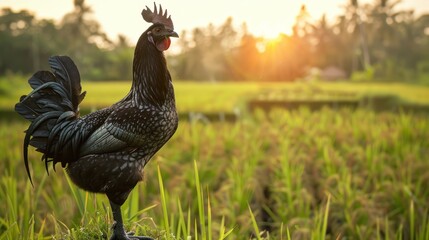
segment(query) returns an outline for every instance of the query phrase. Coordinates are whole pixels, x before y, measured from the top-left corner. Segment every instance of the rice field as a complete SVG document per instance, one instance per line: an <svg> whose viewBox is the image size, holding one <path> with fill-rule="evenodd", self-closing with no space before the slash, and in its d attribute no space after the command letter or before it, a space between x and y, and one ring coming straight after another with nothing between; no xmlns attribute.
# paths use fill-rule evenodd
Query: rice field
<svg viewBox="0 0 429 240"><path fill-rule="evenodd" d="M174 81L177 105L179 112L233 112L245 109L245 103L250 99L262 97L286 99L294 99L311 98L316 100L335 97L322 92L328 92L333 93L338 92L353 93L358 97L364 95L395 95L404 101L417 104L429 104L429 86L402 84L404 83L371 83L359 84L347 82L335 82L331 83L321 82L268 83L248 82L244 83L238 82L206 82ZM81 109L95 110L103 107L108 106L124 97L129 90L131 85L129 81L115 82L88 82L82 81L82 89L88 93L81 105ZM11 109L14 105L21 95L27 94L31 89L24 79L13 79L14 83L9 86L5 86L5 93L0 92L0 109ZM323 94L316 94L320 91ZM0 78L0 83L4 80Z"/></svg>
<svg viewBox="0 0 429 240"><path fill-rule="evenodd" d="M126 227L141 235L148 235L158 239L385 239L429 239L429 121L426 114L380 113L362 109L325 109L313 112L302 108L294 111L276 110L266 113L259 111L245 114L234 122L192 120L180 122L177 132L145 168L145 180L136 187L122 208ZM38 152L30 151L31 165L34 187L28 181L22 159L21 146L26 122L0 120L0 239L106 239L111 233L112 218L106 196L83 192L71 184L61 167L47 175ZM257 93L270 85L248 84L237 97L238 85L230 84L224 92L220 86L217 91L222 92L218 103L204 99L214 99L213 92L203 92L209 85L200 85L198 90L192 90L192 83L181 83L176 89L179 107L195 111L234 110L237 103L227 96L236 97L237 102L244 102L242 97ZM419 98L419 91L413 93L397 93L411 101L427 101ZM88 107L94 101L89 96L101 87L83 86L88 92ZM181 94L201 95L201 102L189 97L189 107ZM102 91L112 99L123 95L107 89ZM204 103L212 103L212 108L205 108ZM199 110L190 105L202 105ZM367 88L363 85L355 88Z"/></svg>

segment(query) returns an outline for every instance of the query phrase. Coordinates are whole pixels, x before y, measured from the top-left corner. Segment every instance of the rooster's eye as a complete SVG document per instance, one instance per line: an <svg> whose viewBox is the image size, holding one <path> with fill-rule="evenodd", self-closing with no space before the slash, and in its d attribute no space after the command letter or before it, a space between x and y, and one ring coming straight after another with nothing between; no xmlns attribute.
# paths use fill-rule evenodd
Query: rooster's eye
<svg viewBox="0 0 429 240"><path fill-rule="evenodd" d="M158 27L157 27L153 29L155 30L153 31L156 33L158 33L162 30Z"/></svg>

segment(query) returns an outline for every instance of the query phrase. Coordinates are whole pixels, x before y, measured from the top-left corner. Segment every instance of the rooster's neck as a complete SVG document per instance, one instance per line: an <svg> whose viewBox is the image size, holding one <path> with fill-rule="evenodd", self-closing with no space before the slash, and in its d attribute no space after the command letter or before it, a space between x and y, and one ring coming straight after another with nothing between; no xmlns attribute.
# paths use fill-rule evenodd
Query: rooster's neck
<svg viewBox="0 0 429 240"><path fill-rule="evenodd" d="M138 41L135 51L133 65L133 81L130 94L131 94L135 104L150 104L158 107L164 104L169 94L170 79L170 75L168 71L165 58L162 52L158 51L148 39L146 34L143 34Z"/></svg>

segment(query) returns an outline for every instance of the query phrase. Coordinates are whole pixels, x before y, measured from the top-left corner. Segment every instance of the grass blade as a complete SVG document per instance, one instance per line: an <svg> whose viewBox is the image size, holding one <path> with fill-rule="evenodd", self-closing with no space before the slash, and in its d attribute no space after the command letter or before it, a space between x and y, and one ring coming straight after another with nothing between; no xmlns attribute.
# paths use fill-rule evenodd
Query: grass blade
<svg viewBox="0 0 429 240"><path fill-rule="evenodd" d="M170 229L169 222L167 207L167 201L164 189L162 176L161 173L160 167L158 164L157 168L158 172L158 178L159 186L161 197L161 201L163 216L164 226L168 237L172 236L171 235Z"/></svg>
<svg viewBox="0 0 429 240"><path fill-rule="evenodd" d="M255 234L258 240L261 240L260 231L254 215L250 206L249 204L248 206L249 212L251 217L252 225L255 232Z"/></svg>
<svg viewBox="0 0 429 240"><path fill-rule="evenodd" d="M194 166L195 180L197 195L198 210L199 216L200 225L202 238L203 240L207 239L206 229L205 222L205 216L204 203L202 189L200 183L199 177L197 164L195 160L194 162Z"/></svg>

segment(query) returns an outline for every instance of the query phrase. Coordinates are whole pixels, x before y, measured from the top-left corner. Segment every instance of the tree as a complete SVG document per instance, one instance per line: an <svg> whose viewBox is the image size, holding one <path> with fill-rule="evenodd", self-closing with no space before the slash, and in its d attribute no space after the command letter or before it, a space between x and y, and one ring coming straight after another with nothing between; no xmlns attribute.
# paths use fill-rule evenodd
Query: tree
<svg viewBox="0 0 429 240"><path fill-rule="evenodd" d="M6 8L1 10L0 15L0 50L1 54L0 63L0 74L4 74L6 71L19 72L27 72L33 69L33 62L31 56L33 55L32 48L27 47L33 40L31 30L33 26L34 16L26 11L15 12L8 8Z"/></svg>
<svg viewBox="0 0 429 240"><path fill-rule="evenodd" d="M236 80L260 80L261 76L261 56L262 56L257 47L261 39L256 38L248 32L246 23L242 25L242 34L239 46L237 48L233 60L233 64L230 64L232 71L232 78Z"/></svg>
<svg viewBox="0 0 429 240"><path fill-rule="evenodd" d="M174 57L172 67L174 73L176 73L178 78L198 80L203 80L218 81L232 78L234 69L235 62L233 60L233 54L239 43L236 31L233 26L233 22L232 18L228 18L221 27L216 27L212 24L210 24L204 28L194 28L189 37L187 32L182 32L179 41L181 48L181 53Z"/></svg>
<svg viewBox="0 0 429 240"><path fill-rule="evenodd" d="M61 21L59 30L59 35L65 39L73 39L65 42L61 49L63 53L68 55L74 59L79 67L81 74L84 78L100 79L102 74L100 67L102 65L104 54L98 50L101 47L108 46L112 43L107 37L105 33L102 32L99 23L91 17L92 10L89 6L85 4L85 0L74 0L74 10L71 12L65 15Z"/></svg>
<svg viewBox="0 0 429 240"><path fill-rule="evenodd" d="M308 69L312 67L322 68L333 65L342 68L349 74L358 71L374 72L377 79L402 80L407 79L415 81L429 75L429 41L427 27L429 23L429 15L416 16L414 12L398 9L398 0L377 0L361 6L357 0L349 0L335 22L329 22L325 15L314 21L303 4L297 16L292 35L283 34L273 40L254 37L247 29L245 24L237 31L232 18L228 18L220 26L210 25L182 32L178 42L180 52L176 54L167 53L172 75L177 79L188 79L204 81L235 80L251 80L274 81L293 80L305 77ZM83 79L97 80L122 79L131 79L133 48L124 36L119 36L115 41L111 41L102 30L99 24L92 16L92 10L84 0L75 0L73 11L65 15L60 23L45 19L38 19L27 11L13 11L7 8L0 11L0 75L9 72L26 74L30 75L35 71L48 68L47 57L56 54L70 55L77 63Z"/></svg>

